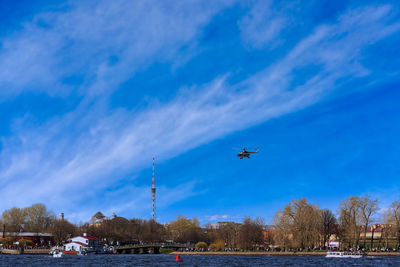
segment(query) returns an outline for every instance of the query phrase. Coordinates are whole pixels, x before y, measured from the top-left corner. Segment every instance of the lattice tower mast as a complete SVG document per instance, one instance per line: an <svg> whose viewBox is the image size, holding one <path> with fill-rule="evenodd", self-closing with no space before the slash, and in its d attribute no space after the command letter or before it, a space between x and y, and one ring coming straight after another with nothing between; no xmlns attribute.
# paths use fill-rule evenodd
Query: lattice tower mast
<svg viewBox="0 0 400 267"><path fill-rule="evenodd" d="M152 194L152 219L155 220L155 195L156 191L155 184L155 158L153 155L153 163L152 180L152 186L151 190Z"/></svg>

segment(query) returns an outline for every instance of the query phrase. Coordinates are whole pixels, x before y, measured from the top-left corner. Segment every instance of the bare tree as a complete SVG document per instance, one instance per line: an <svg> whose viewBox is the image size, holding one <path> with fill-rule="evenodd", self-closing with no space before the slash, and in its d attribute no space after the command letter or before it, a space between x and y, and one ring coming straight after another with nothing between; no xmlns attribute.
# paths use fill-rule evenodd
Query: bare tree
<svg viewBox="0 0 400 267"><path fill-rule="evenodd" d="M35 204L25 209L27 221L26 222L28 230L33 232L35 233L39 233L46 230L47 229L51 226L55 219L54 215L51 211L47 210L46 206L43 204Z"/></svg>
<svg viewBox="0 0 400 267"><path fill-rule="evenodd" d="M339 204L339 211L340 217L339 217L341 233L342 240L350 247L355 248L358 246L360 237L361 229L360 227L362 223L360 219L361 218L360 213L360 198L356 196L350 196Z"/></svg>
<svg viewBox="0 0 400 267"><path fill-rule="evenodd" d="M376 199L371 199L371 196L367 195L366 195L362 197L361 196L359 203L360 214L361 218L361 222L363 223L364 233L364 248L366 248L366 234L373 215L377 210L378 212L378 200ZM373 237L371 237L371 248L372 250L373 241Z"/></svg>
<svg viewBox="0 0 400 267"><path fill-rule="evenodd" d="M177 220L170 222L167 226L168 234L174 241L182 243L190 242L191 243L196 243L205 239L206 238L204 233L200 227L199 221L194 216L193 220L187 218L181 215L178 215Z"/></svg>
<svg viewBox="0 0 400 267"><path fill-rule="evenodd" d="M5 210L2 214L2 220L6 227L5 227L8 232L19 232L23 230L23 226L25 225L26 221L26 213L24 209L22 209L14 207L8 210Z"/></svg>
<svg viewBox="0 0 400 267"><path fill-rule="evenodd" d="M292 217L287 215L284 211L280 210L276 212L274 219L274 223L276 231L276 233L273 238L275 244L277 244L280 248L281 249L285 250L288 248L292 247L292 241L293 237L292 233L293 223L293 219Z"/></svg>
<svg viewBox="0 0 400 267"><path fill-rule="evenodd" d="M212 243L218 238L218 234L217 232L218 230L216 226L210 223L206 223L203 228L205 232L205 237L204 242L208 243L206 244L210 244Z"/></svg>
<svg viewBox="0 0 400 267"><path fill-rule="evenodd" d="M276 226L278 231L275 240L281 243L289 244L292 247L303 249L308 248L313 248L319 245L320 219L319 209L315 206L308 203L306 198L294 200L286 206L283 211L279 211L275 217Z"/></svg>
<svg viewBox="0 0 400 267"><path fill-rule="evenodd" d="M139 241L142 239L143 231L144 233L144 228L145 220L136 218L132 218L134 219L130 219L130 223L128 235L129 239L133 241Z"/></svg>
<svg viewBox="0 0 400 267"><path fill-rule="evenodd" d="M142 236L142 240L146 243L162 242L165 237L166 230L165 230L164 226L158 223L154 220L150 220L145 222L143 231Z"/></svg>
<svg viewBox="0 0 400 267"><path fill-rule="evenodd" d="M221 223L216 231L217 235L218 238L224 240L224 241L228 248L237 248L238 244L238 236L240 225L240 224L233 222L224 222L226 223Z"/></svg>
<svg viewBox="0 0 400 267"><path fill-rule="evenodd" d="M388 211L388 220L394 225L396 236L397 242L396 246L397 248L400 247L400 201L397 200L392 203Z"/></svg>
<svg viewBox="0 0 400 267"><path fill-rule="evenodd" d="M295 241L297 241L297 245L302 249L307 248L314 248L318 244L319 238L319 232L320 218L318 208L308 203L306 199L300 199L292 202L292 208L294 212L292 216L294 216L295 225L295 231L293 236Z"/></svg>
<svg viewBox="0 0 400 267"><path fill-rule="evenodd" d="M265 225L264 221L259 217L254 220L253 221L250 217L246 217L243 221L243 222L239 229L239 245L241 249L250 250L254 249L256 245L260 245L263 239L262 233L264 225Z"/></svg>
<svg viewBox="0 0 400 267"><path fill-rule="evenodd" d="M335 233L337 221L336 218L332 212L328 209L322 209L324 210L320 210L320 214L321 218L320 223L321 221L321 234L323 238L323 247L326 248L327 243L329 247L329 240L331 235Z"/></svg>
<svg viewBox="0 0 400 267"><path fill-rule="evenodd" d="M73 224L69 222L66 220L55 220L55 221L51 228L51 232L53 236L55 241L58 245L62 244L62 242L67 240L69 238L73 237L77 232L77 227Z"/></svg>

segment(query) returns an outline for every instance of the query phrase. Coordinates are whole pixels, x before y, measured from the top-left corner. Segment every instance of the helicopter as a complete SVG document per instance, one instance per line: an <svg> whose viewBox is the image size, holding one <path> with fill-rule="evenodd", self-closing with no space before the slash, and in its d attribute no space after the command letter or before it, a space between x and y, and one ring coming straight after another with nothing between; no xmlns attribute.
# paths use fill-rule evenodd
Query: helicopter
<svg viewBox="0 0 400 267"><path fill-rule="evenodd" d="M258 148L247 148L249 149L244 148L236 155L241 159L243 159L245 157L250 158L250 154L254 154L259 152ZM253 150L256 149L256 151L250 151L248 150Z"/></svg>

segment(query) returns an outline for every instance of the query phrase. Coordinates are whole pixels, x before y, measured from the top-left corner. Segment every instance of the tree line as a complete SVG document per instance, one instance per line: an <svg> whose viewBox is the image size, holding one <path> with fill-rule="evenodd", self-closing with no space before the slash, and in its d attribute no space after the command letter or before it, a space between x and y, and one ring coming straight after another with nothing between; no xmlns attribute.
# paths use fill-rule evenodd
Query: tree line
<svg viewBox="0 0 400 267"><path fill-rule="evenodd" d="M319 209L318 205L309 204L306 198L293 200L282 209L276 213L274 220L275 229L274 244L283 249L308 249L325 248L329 245L329 241L332 236L341 243L341 249L362 249L367 250L374 249L378 247L399 249L400 243L400 201L394 201L388 209L384 212L380 212L378 199L375 199L368 195L362 196L351 196L340 203L335 215L330 209ZM380 231L380 237L378 241L374 237L374 232L378 227Z"/></svg>
<svg viewBox="0 0 400 267"><path fill-rule="evenodd" d="M41 204L35 204L29 207L20 209L15 207L10 209L3 212L1 218L1 224L7 232L28 232L39 233L43 231L48 230L54 222L55 217L52 212L47 209L45 205Z"/></svg>
<svg viewBox="0 0 400 267"><path fill-rule="evenodd" d="M351 196L340 203L336 212L326 209L321 209L316 205L309 203L306 198L296 199L287 204L283 209L276 212L272 225L266 226L263 219L245 217L241 223L233 222L223 222L216 224L208 224L201 226L199 220L195 217L191 219L181 215L169 223L161 224L153 220L146 220L138 218L129 219L115 215L106 218L100 211L93 215L89 222L78 225L72 223L64 219L57 219L53 212L49 210L42 204L36 204L26 208L13 208L3 211L0 222L3 227L4 232L28 232L39 233L44 232L51 233L56 243L61 244L71 237L85 233L91 236L95 236L110 245L134 243L147 243L172 242L196 245L198 250L254 250L262 248L279 249L283 250L326 249L332 237L340 241L342 249L350 248L359 249L371 249L378 246L385 247L399 248L400 242L400 201L394 201L384 213L379 212L379 201L367 195L362 196ZM373 234L377 223L380 223L380 243L376 244Z"/></svg>
<svg viewBox="0 0 400 267"><path fill-rule="evenodd" d="M143 243L174 242L188 244L198 244L198 248L208 249L208 243L211 249L216 250L233 249L237 248L246 249L252 249L262 242L262 231L265 223L262 219L258 218L254 220L246 217L242 223L228 222L218 227L208 224L203 227L200 226L199 220L195 217L191 219L179 214L177 219L165 224L161 224L153 220L146 220L138 218L129 219L115 215L115 214L109 218L104 215L100 211L93 215L90 221L80 225L74 224L65 219L58 219L52 211L48 210L44 204L35 204L30 207L24 208L12 208L3 212L1 218L0 223L3 227L3 231L11 234L22 232L26 232L41 233L46 232L52 234L56 244L61 244L73 236L86 234L97 237L105 243L111 245L117 245Z"/></svg>
<svg viewBox="0 0 400 267"><path fill-rule="evenodd" d="M196 248L208 249L209 246L211 250L240 249L246 250L255 249L263 242L262 233L265 223L261 218L252 219L247 217L240 223L230 222L222 223L217 226L209 223L201 227L199 220L195 217L191 219L179 214L177 219L164 224L161 224L153 220L146 220L134 218L128 219L114 215L112 218L106 218L101 212L97 212L92 218L90 222L80 226L80 230L89 234L100 238L110 245L133 243L153 243L170 242L186 244L197 244Z"/></svg>

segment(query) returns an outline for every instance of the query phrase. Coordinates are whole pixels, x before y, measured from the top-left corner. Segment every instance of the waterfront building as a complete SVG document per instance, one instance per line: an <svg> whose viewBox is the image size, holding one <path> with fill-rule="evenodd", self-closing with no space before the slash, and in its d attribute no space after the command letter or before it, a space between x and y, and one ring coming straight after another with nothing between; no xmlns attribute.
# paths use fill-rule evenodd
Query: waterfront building
<svg viewBox="0 0 400 267"><path fill-rule="evenodd" d="M341 244L340 240L338 236L334 234L331 234L328 241L325 244L325 245L328 249L329 250L339 250L341 245Z"/></svg>
<svg viewBox="0 0 400 267"><path fill-rule="evenodd" d="M84 232L83 236L77 236L69 239L70 242L79 242L85 244L86 246L93 247L98 246L100 244L100 240L98 238L94 237L87 236L86 232L85 234Z"/></svg>
<svg viewBox="0 0 400 267"><path fill-rule="evenodd" d="M266 248L268 248L272 249L277 247L274 243L274 237L276 233L276 230L274 225L265 225L263 228L262 234L263 238L263 246Z"/></svg>
<svg viewBox="0 0 400 267"><path fill-rule="evenodd" d="M362 245L365 239L367 249L368 248L388 248L390 247L395 248L398 241L396 232L397 228L390 224L374 224L371 226L367 227L366 234L363 226L360 235L360 244Z"/></svg>
<svg viewBox="0 0 400 267"><path fill-rule="evenodd" d="M52 246L55 242L54 241L53 235L50 233L43 233L23 232L0 232L0 240L4 237L12 237L16 239L16 240L23 239L31 241L34 245L34 247L48 247Z"/></svg>
<svg viewBox="0 0 400 267"><path fill-rule="evenodd" d="M104 251L104 247L101 243L99 239L95 237L90 237L85 233L81 236L77 236L69 239L67 243L63 245L63 250L68 252L65 253L71 252L69 253L71 254L75 254L79 252L80 251L86 251L90 252L103 253Z"/></svg>

